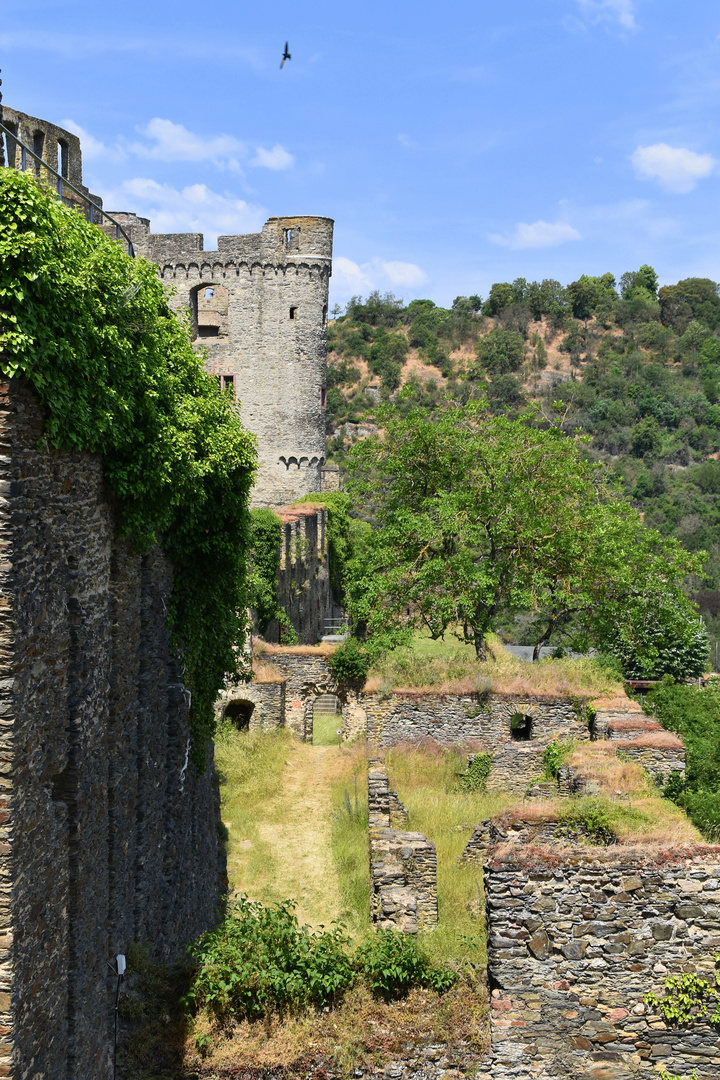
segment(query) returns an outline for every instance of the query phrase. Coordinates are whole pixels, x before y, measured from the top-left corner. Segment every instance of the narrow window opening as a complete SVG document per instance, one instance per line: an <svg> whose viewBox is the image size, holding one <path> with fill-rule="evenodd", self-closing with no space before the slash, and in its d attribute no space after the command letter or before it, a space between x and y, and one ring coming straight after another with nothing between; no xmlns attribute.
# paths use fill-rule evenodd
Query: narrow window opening
<svg viewBox="0 0 720 1080"><path fill-rule="evenodd" d="M511 718L511 736L513 740L526 741L531 739L532 717L519 713L515 713Z"/></svg>
<svg viewBox="0 0 720 1080"><path fill-rule="evenodd" d="M206 288L204 291L204 295L206 299L209 299L214 298L214 289L212 288Z"/></svg>
<svg viewBox="0 0 720 1080"><path fill-rule="evenodd" d="M205 337L218 336L220 331L219 325L198 325L198 335L201 337Z"/></svg>
<svg viewBox="0 0 720 1080"><path fill-rule="evenodd" d="M328 316L328 306L326 303L323 308L322 321L323 326L327 326Z"/></svg>
<svg viewBox="0 0 720 1080"><path fill-rule="evenodd" d="M33 137L33 151L38 157L42 158L43 154L45 136L42 131L35 131ZM39 173L40 169L40 163L34 159L35 171Z"/></svg>
<svg viewBox="0 0 720 1080"><path fill-rule="evenodd" d="M57 166L57 170L63 178L67 179L69 172L69 148L67 143L60 139L58 142Z"/></svg>
<svg viewBox="0 0 720 1080"><path fill-rule="evenodd" d="M292 305L289 310L289 316L290 320L295 320L297 316L298 307Z"/></svg>
<svg viewBox="0 0 720 1080"><path fill-rule="evenodd" d="M235 389L235 374L223 374L221 377L221 385L223 390L228 390L234 393Z"/></svg>
<svg viewBox="0 0 720 1080"><path fill-rule="evenodd" d="M321 387L321 407L325 408L326 404L326 389L323 385L323 387Z"/></svg>

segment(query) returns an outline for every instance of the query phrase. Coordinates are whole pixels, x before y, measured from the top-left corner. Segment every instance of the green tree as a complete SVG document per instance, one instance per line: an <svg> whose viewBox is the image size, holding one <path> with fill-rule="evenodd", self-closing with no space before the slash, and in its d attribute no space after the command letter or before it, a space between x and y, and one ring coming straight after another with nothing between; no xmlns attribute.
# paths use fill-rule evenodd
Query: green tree
<svg viewBox="0 0 720 1080"><path fill-rule="evenodd" d="M637 423L632 433L632 446L633 454L638 457L652 456L658 454L662 447L662 440L657 419L653 416L646 416Z"/></svg>
<svg viewBox="0 0 720 1080"><path fill-rule="evenodd" d="M657 296L658 282L658 276L652 267L644 263L638 271L626 272L620 277L620 288L622 297L629 300L639 296L644 299L655 300Z"/></svg>
<svg viewBox="0 0 720 1080"><path fill-rule="evenodd" d="M615 287L615 278L610 272L598 277L583 275L576 281L568 285L566 290L570 301L573 316L584 321L586 325L591 316L603 303L616 298Z"/></svg>
<svg viewBox="0 0 720 1080"><path fill-rule="evenodd" d="M476 348L480 368L492 375L502 375L516 371L522 366L525 354L525 347L522 335L515 331L506 330L495 328L490 333L479 339ZM478 373L477 368L474 373Z"/></svg>
<svg viewBox="0 0 720 1080"><path fill-rule="evenodd" d="M718 294L719 285L710 279L696 278L681 279L675 286L664 286L659 289L658 296L661 307L661 318L664 325L673 327L678 333L682 333L692 319L703 321L710 329L714 329L720 325L720 298Z"/></svg>
<svg viewBox="0 0 720 1080"><path fill-rule="evenodd" d="M527 421L490 416L478 403L460 407L449 404L431 414L421 408L404 417L389 409L381 417L387 434L358 444L350 454L351 493L356 504L372 515L375 526L363 566L357 566L349 592L354 617L368 623L370 650L390 647L405 640L412 629L423 625L436 638L450 629L474 645L479 658L485 655L485 639L502 608L531 604L535 577L557 547L560 537L578 533L578 508L596 496L589 468L582 460L576 443L555 430L539 430Z"/></svg>

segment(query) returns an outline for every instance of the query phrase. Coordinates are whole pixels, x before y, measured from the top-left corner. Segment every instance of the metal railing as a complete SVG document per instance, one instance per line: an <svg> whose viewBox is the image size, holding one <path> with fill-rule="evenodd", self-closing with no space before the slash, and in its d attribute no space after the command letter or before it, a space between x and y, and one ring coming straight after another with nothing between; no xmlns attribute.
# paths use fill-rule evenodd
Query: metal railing
<svg viewBox="0 0 720 1080"><path fill-rule="evenodd" d="M67 187L83 200L89 208L89 222L100 225L103 221L96 221L94 215L95 211L115 225L117 239L124 238L128 245L128 250L130 257L135 257L134 247L128 234L118 221L94 202L71 182L60 174L39 155L19 139L16 133L0 121L0 131L5 132L8 163L6 167L14 167L9 165L10 139L20 148L22 171L27 171L27 155L29 155L56 178L57 182L56 188L59 199L63 198L63 187Z"/></svg>

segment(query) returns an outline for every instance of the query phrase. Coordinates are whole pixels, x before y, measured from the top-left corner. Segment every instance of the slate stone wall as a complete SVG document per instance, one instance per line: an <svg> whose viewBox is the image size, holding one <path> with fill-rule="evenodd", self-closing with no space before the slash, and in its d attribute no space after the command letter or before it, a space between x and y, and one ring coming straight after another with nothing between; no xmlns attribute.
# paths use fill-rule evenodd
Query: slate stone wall
<svg viewBox="0 0 720 1080"><path fill-rule="evenodd" d="M431 931L437 924L438 916L437 893L437 856L434 844L422 834L403 830L408 818L406 810L395 792L390 790L388 774L382 766L376 765L368 771L368 799L372 919L379 928L411 933Z"/></svg>
<svg viewBox="0 0 720 1080"><path fill-rule="evenodd" d="M173 570L158 548L141 557L116 535L116 520L105 493L100 456L38 450L43 414L28 384L14 380L0 386L0 784L3 799L0 849L0 1075L37 1080L102 1080L110 1077L115 981L107 965L134 941L147 941L157 956L168 958L213 922L223 878L224 859L217 831L219 804L210 746L206 772L198 776L190 757L187 695L165 622Z"/></svg>
<svg viewBox="0 0 720 1080"><path fill-rule="evenodd" d="M714 958L720 944L720 848L676 855L666 851L657 866L649 853L577 851L560 862L528 848L522 856L491 859L485 870L488 944L488 970L492 1009L492 1080L625 1080L654 1076L660 1064L670 1073L715 1080L720 1074L720 1037L717 1029L701 1022L687 1029L670 1027L642 1001L649 990L664 996L664 978L690 970L714 982Z"/></svg>

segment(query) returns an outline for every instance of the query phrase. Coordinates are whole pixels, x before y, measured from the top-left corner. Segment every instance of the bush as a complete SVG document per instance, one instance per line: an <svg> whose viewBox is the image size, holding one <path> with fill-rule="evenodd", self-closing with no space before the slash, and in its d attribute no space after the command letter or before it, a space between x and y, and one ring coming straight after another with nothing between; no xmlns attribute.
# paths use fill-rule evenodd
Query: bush
<svg viewBox="0 0 720 1080"><path fill-rule="evenodd" d="M547 744L543 751L542 757L546 780L558 780L561 767L563 766L574 747L574 741L571 739L556 739Z"/></svg>
<svg viewBox="0 0 720 1080"><path fill-rule="evenodd" d="M516 331L496 329L479 340L476 349L480 367L493 375L503 375L516 371L522 366L525 355L525 345L522 335Z"/></svg>
<svg viewBox="0 0 720 1080"><path fill-rule="evenodd" d="M453 986L457 978L456 973L448 968L435 965L427 954L421 950L413 937L391 930L379 930L372 940L358 949L355 960L356 965L372 991L388 999L403 996L412 988L417 986L443 993Z"/></svg>
<svg viewBox="0 0 720 1080"><path fill-rule="evenodd" d="M468 766L467 770L461 777L461 783L464 788L469 791L484 791L492 768L492 756L488 753L476 753Z"/></svg>
<svg viewBox="0 0 720 1080"><path fill-rule="evenodd" d="M340 928L315 932L306 926L299 926L291 900L265 907L243 895L230 905L220 925L203 936L188 949L200 966L185 1000L194 1010L205 1009L222 1023L231 1017L255 1019L274 1011L282 1013L309 1005L322 1006L337 1001L353 983L355 979L350 951L351 941Z"/></svg>
<svg viewBox="0 0 720 1080"><path fill-rule="evenodd" d="M589 838L596 843L605 845L613 843L616 838L612 825L612 821L606 804L598 799L583 799L571 805L562 813L560 821L571 828L583 827Z"/></svg>
<svg viewBox="0 0 720 1080"><path fill-rule="evenodd" d="M338 647L332 655L328 657L327 664L338 682L361 683L366 679L369 668L369 658L356 638L349 638L344 644Z"/></svg>

